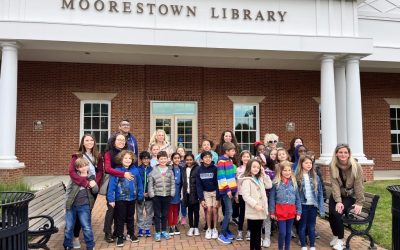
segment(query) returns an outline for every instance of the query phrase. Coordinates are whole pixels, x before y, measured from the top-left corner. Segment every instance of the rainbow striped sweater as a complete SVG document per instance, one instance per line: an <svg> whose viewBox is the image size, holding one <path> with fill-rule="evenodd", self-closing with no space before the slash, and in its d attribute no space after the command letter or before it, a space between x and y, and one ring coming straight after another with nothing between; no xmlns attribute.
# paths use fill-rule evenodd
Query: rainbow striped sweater
<svg viewBox="0 0 400 250"><path fill-rule="evenodd" d="M217 173L218 185L219 193L220 195L227 194L227 192L231 191L232 195L237 192L237 185L235 177L236 177L236 168L231 159L230 158L223 155L219 157L217 165Z"/></svg>

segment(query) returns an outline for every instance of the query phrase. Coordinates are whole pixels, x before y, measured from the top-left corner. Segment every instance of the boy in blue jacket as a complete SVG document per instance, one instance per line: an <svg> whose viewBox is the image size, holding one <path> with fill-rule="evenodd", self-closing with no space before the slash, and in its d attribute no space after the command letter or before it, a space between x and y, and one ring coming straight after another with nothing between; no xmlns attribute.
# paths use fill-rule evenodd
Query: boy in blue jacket
<svg viewBox="0 0 400 250"><path fill-rule="evenodd" d="M218 191L217 168L213 163L212 158L212 152L206 151L200 154L200 158L202 159L202 163L198 171L196 183L197 193L200 201L203 208L207 208L207 219L206 217L208 228L205 235L206 239L218 239L218 232L215 226L218 219L219 198ZM214 227L212 230L212 220L214 223Z"/></svg>
<svg viewBox="0 0 400 250"><path fill-rule="evenodd" d="M127 233L126 240L133 242L139 242L138 238L134 234L134 223L135 203L136 199L139 203L143 203L144 198L143 185L138 169L133 167L134 157L134 152L127 150L122 150L116 157L116 162L121 165L115 169L124 172L130 172L134 178L131 180L124 178L120 178L112 175L110 178L107 196L108 201L110 206L114 207L114 214L115 230L117 238L116 246L120 247L124 246L123 231L124 224L127 223Z"/></svg>

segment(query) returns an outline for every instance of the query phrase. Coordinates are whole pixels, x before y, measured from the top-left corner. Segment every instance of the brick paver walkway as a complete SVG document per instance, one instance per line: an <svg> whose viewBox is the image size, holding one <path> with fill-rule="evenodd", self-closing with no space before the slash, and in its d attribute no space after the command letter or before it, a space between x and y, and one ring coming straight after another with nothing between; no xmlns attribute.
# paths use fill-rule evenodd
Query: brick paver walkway
<svg viewBox="0 0 400 250"><path fill-rule="evenodd" d="M108 243L103 240L104 235L103 230L104 216L106 209L106 202L104 196L98 196L93 212L93 221L92 219L94 233L96 244L96 249L105 249L109 250L114 249L137 249L141 250L158 249L196 249L200 250L207 249L249 249L249 241L235 241L230 245L224 245L216 240L206 240L204 237L205 232L201 232L201 236L191 237L186 236L187 226L181 226L181 235L176 236L168 241L164 240L160 242L156 242L151 238L141 238L139 243L126 243L123 248L116 247L114 243ZM317 230L321 238L316 240L316 249L331 249L329 246L329 242L332 236L330 230L329 223L325 220L318 219L317 224ZM58 234L53 235L48 245L51 250L63 249L63 236L64 231L63 227ZM351 242L352 249L368 249L369 241L359 237L354 237ZM272 243L270 249L278 249L277 244L277 234L275 233L272 237ZM292 249L301 249L297 244L298 239L296 238L292 240ZM204 218L201 213L200 228L204 227ZM236 234L236 227L230 224L230 229ZM81 239L82 249L84 249L84 242L82 232L81 234ZM349 236L349 232L346 232L345 237ZM385 249L379 247L377 249Z"/></svg>

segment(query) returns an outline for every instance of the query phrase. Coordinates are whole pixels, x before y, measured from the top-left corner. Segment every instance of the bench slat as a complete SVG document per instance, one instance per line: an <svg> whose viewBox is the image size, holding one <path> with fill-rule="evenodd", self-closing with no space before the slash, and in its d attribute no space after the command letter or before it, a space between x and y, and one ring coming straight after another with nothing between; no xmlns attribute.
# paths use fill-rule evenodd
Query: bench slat
<svg viewBox="0 0 400 250"><path fill-rule="evenodd" d="M35 193L35 199L32 200L29 205L29 209L33 211L34 211L39 207L43 206L44 201L48 200L49 198L50 200L54 197L56 197L60 195L61 194L65 194L65 192L64 187L62 183L55 185L47 189L39 191L40 192Z"/></svg>

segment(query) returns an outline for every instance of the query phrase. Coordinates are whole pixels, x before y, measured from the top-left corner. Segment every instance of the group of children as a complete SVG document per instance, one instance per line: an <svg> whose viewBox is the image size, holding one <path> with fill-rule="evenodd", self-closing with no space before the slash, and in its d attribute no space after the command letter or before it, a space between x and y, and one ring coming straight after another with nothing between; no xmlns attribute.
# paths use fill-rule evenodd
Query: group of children
<svg viewBox="0 0 400 250"><path fill-rule="evenodd" d="M310 250L315 249L315 228L317 212L323 217L324 211L321 181L314 171L313 160L309 155L301 155L296 166L290 162L287 151L282 148L271 150L267 155L261 148L254 158L248 150L240 153L238 167L231 161L238 152L234 143L225 142L222 147L224 152L215 163L215 152L210 149L204 151L196 158L191 154L174 153L169 157L165 151L159 151L156 147L150 148L151 154L145 150L139 154L140 165L134 166L135 156L130 150L122 150L116 157L119 171L130 172L133 178L129 179L111 176L107 194L107 202L115 209L114 218L115 222L116 245L122 247L125 241L138 242L138 237L151 237L151 228L154 223L154 240L170 239L172 235L180 235L178 223L181 206L186 207L189 224L188 236L200 236L199 227L200 207L204 208L206 228L205 239L216 239L222 243L229 244L235 237L229 229L229 224L231 220L233 203L237 204L239 210L238 233L235 240L243 240L243 222L247 218L247 233L246 238L250 240L250 249L258 249L270 246L271 219L278 221L279 234L278 241L279 249L290 249L291 229L294 221L299 221L298 229L302 250L306 249L306 233L309 238ZM93 235L84 225L91 224L90 217L83 218L79 212L67 210L67 216L73 217L66 227L66 240L70 241L72 237L68 237L77 217L81 222L87 247L94 246ZM96 192L96 188L84 189L86 209L90 216L91 196ZM84 160L76 161L76 171L82 176L89 175ZM70 193L70 202L77 202L81 188L75 187L75 191ZM217 227L218 223L218 210L221 205L224 217L218 233ZM136 212L138 232L136 237L134 230L134 218ZM261 238L262 227L265 227L265 239ZM127 227L127 236L123 235L125 223ZM156 159L151 157L156 153ZM76 186L72 182L71 187Z"/></svg>

